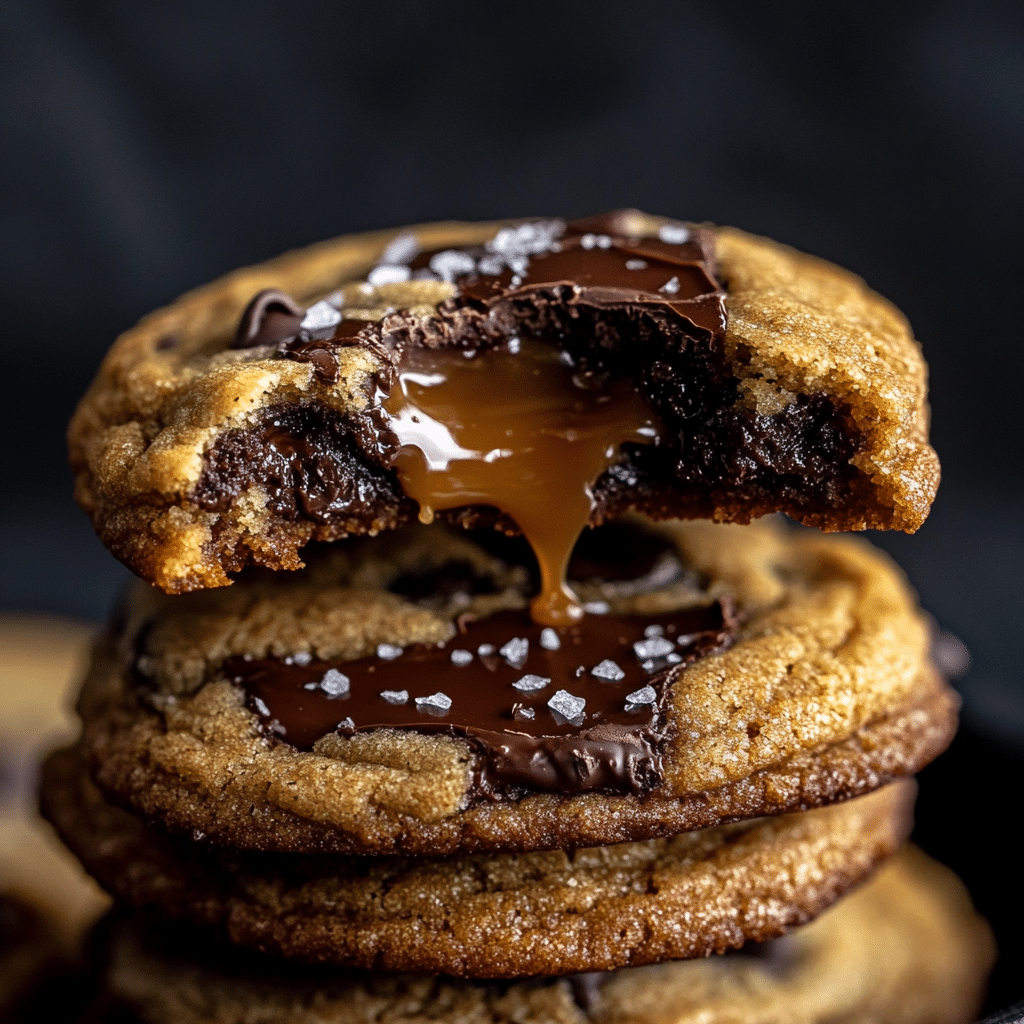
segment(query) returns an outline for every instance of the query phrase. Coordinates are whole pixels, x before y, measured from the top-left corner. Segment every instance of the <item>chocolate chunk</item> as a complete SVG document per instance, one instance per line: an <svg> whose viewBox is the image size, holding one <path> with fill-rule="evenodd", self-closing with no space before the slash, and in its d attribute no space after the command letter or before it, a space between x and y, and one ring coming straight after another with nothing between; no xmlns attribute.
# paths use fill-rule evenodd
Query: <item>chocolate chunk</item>
<svg viewBox="0 0 1024 1024"><path fill-rule="evenodd" d="M248 304L242 315L232 348L242 348L275 345L287 338L297 335L306 311L283 291L271 288L260 291Z"/></svg>

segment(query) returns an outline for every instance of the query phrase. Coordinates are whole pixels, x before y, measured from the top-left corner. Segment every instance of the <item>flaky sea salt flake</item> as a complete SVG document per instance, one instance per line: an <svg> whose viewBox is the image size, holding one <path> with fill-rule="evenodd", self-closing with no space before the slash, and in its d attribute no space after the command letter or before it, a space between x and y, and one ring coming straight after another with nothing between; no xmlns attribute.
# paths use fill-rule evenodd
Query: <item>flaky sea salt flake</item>
<svg viewBox="0 0 1024 1024"><path fill-rule="evenodd" d="M367 276L367 282L375 287L388 284L403 283L409 280L412 272L408 266L397 264L382 264L372 269Z"/></svg>
<svg viewBox="0 0 1024 1024"><path fill-rule="evenodd" d="M529 641L525 638L513 638L500 648L499 652L512 667L519 668L524 664L527 659L529 650Z"/></svg>
<svg viewBox="0 0 1024 1024"><path fill-rule="evenodd" d="M678 276L674 276L659 289L660 292L672 295L677 293L680 289L680 282Z"/></svg>
<svg viewBox="0 0 1024 1024"><path fill-rule="evenodd" d="M661 241L670 244L685 244L691 237L689 229L683 225L665 224L659 227L658 236Z"/></svg>
<svg viewBox="0 0 1024 1024"><path fill-rule="evenodd" d="M625 672L617 663L610 659L605 659L591 669L591 675L597 678L608 681L619 681L625 677Z"/></svg>
<svg viewBox="0 0 1024 1024"><path fill-rule="evenodd" d="M320 689L330 697L335 698L348 696L350 688L350 681L348 677L336 669L332 668L327 670L320 682Z"/></svg>
<svg viewBox="0 0 1024 1024"><path fill-rule="evenodd" d="M378 265L391 264L410 264L419 251L420 247L416 236L410 233L402 233L390 241L382 253L378 261Z"/></svg>
<svg viewBox="0 0 1024 1024"><path fill-rule="evenodd" d="M456 649L451 651L450 658L452 664L458 667L462 667L470 664L473 660L473 655L471 651L463 649Z"/></svg>
<svg viewBox="0 0 1024 1024"><path fill-rule="evenodd" d="M320 301L308 309L300 325L301 329L313 331L329 328L334 326L342 320L342 313L330 303L326 301Z"/></svg>
<svg viewBox="0 0 1024 1024"><path fill-rule="evenodd" d="M664 657L674 651L675 644L669 639L662 637L653 637L637 642L632 645L637 658L641 660Z"/></svg>
<svg viewBox="0 0 1024 1024"><path fill-rule="evenodd" d="M647 261L640 259L630 259L625 262L626 269L636 271L647 269L648 265Z"/></svg>
<svg viewBox="0 0 1024 1024"><path fill-rule="evenodd" d="M472 273L476 268L476 263L473 257L466 253L455 250L445 250L434 255L430 260L430 269L446 282L451 283L457 277Z"/></svg>
<svg viewBox="0 0 1024 1024"><path fill-rule="evenodd" d="M584 611L588 614L597 615L604 615L608 613L610 609L609 603L602 601L592 601L583 604Z"/></svg>
<svg viewBox="0 0 1024 1024"><path fill-rule="evenodd" d="M664 634L664 627L657 624L653 624L646 627L643 634L648 638L659 637Z"/></svg>
<svg viewBox="0 0 1024 1024"><path fill-rule="evenodd" d="M556 692L547 703L549 708L568 720L573 720L582 716L586 705L585 699L571 694L564 689Z"/></svg>
<svg viewBox="0 0 1024 1024"><path fill-rule="evenodd" d="M477 653L481 658L489 656L494 654L496 649L494 645L486 643L478 645Z"/></svg>
<svg viewBox="0 0 1024 1024"><path fill-rule="evenodd" d="M311 653L307 651L301 651L294 654L292 658L293 663L300 666L305 666L309 665L312 659Z"/></svg>
<svg viewBox="0 0 1024 1024"><path fill-rule="evenodd" d="M403 648L398 646L386 643L380 643L376 649L376 655L379 659L388 661L393 660L399 657L403 654Z"/></svg>
<svg viewBox="0 0 1024 1024"><path fill-rule="evenodd" d="M409 699L409 694L407 690L385 690L380 693L381 698L390 704L395 705L399 705L406 704Z"/></svg>
<svg viewBox="0 0 1024 1024"><path fill-rule="evenodd" d="M511 685L522 692L531 692L539 690L550 684L551 679L533 674L526 674Z"/></svg>
<svg viewBox="0 0 1024 1024"><path fill-rule="evenodd" d="M437 709L446 711L450 709L452 705L452 699L444 693L440 691L432 695L416 698L415 702L418 707Z"/></svg>
<svg viewBox="0 0 1024 1024"><path fill-rule="evenodd" d="M647 685L629 694L625 698L627 703L636 704L654 704L657 698L657 694L653 686Z"/></svg>
<svg viewBox="0 0 1024 1024"><path fill-rule="evenodd" d="M541 632L539 642L541 647L546 650L553 651L560 649L561 643L557 633L552 627L545 627Z"/></svg>

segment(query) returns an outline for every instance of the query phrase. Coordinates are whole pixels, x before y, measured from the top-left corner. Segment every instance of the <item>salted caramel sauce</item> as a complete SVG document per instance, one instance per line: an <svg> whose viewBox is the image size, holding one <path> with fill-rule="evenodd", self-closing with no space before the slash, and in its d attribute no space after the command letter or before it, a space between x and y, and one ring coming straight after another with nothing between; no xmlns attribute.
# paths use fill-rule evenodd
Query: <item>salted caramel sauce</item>
<svg viewBox="0 0 1024 1024"><path fill-rule="evenodd" d="M592 483L619 458L622 443L658 443L660 421L631 379L583 374L552 341L523 335L494 350L476 351L411 347L398 366L397 380L382 404L398 442L393 464L405 493L419 503L421 521L430 522L436 511L471 505L495 506L514 520L534 550L541 572L541 590L531 604L531 618L542 625L565 626L581 618L584 610L566 583L566 568L575 543L585 527L593 507Z"/></svg>

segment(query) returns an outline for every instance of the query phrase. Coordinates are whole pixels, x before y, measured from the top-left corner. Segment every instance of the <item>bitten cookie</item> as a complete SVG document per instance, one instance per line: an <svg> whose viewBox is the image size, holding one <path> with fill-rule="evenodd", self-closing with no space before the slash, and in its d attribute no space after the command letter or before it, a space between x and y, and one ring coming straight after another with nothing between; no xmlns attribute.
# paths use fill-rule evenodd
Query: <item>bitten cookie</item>
<svg viewBox="0 0 1024 1024"><path fill-rule="evenodd" d="M169 837L105 802L81 771L79 751L72 749L51 756L44 769L43 806L62 838L101 884L130 906L224 930L235 944L307 962L469 977L519 977L609 969L705 955L780 934L822 911L897 849L909 831L914 784L899 782L858 799L811 811L688 833L666 840L563 851L440 858L303 856L232 853Z"/></svg>
<svg viewBox="0 0 1024 1024"><path fill-rule="evenodd" d="M929 631L901 577L884 556L860 542L762 525L743 527L692 522L658 526L636 519L594 531L569 568L579 597L593 611L574 627L542 629L525 616L531 577L521 548L491 551L492 531L472 535L436 524L322 548L306 570L283 576L256 570L231 589L169 598L138 584L111 635L100 642L79 702L85 759L102 792L160 827L232 848L315 853L444 853L565 848L649 838L844 800L919 769L947 745L955 727L956 699L928 658Z"/></svg>
<svg viewBox="0 0 1024 1024"><path fill-rule="evenodd" d="M232 949L190 929L122 922L112 931L105 989L112 1006L129 1010L141 1024L198 1024L216 1020L252 1024L270 1019L283 1024L374 1024L380 1021L518 1024L543 1021L552 1024L676 1024L852 1024L880 1019L890 1024L965 1024L973 1019L993 953L991 936L954 875L910 848L882 867L874 879L813 922L778 940L746 945L736 954L604 973L500 983L329 970L300 966Z"/></svg>
<svg viewBox="0 0 1024 1024"><path fill-rule="evenodd" d="M79 502L110 549L133 571L171 593L224 585L247 563L294 570L303 545L412 522L423 510L396 461L403 421L393 407L403 367L416 352L451 350L490 360L493 352L518 352L525 336L548 345L581 393L622 386L647 408L651 421L610 440L608 460L597 459L584 483L592 499L578 526L599 524L631 507L653 515L741 522L774 510L827 530L877 528L916 529L926 516L938 482L938 462L927 442L926 370L918 347L900 313L841 268L730 228L700 228L629 210L579 222L529 221L510 224L438 224L336 239L230 275L155 313L118 339L71 423L69 440ZM526 529L521 512L470 493L440 511L454 521ZM581 460L556 458L563 468Z"/></svg>

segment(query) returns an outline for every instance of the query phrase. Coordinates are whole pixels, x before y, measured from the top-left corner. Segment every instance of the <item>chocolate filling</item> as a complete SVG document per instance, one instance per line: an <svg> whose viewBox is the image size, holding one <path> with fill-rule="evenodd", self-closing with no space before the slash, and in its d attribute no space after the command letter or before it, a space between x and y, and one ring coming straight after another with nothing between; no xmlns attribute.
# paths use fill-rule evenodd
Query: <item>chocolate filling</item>
<svg viewBox="0 0 1024 1024"><path fill-rule="evenodd" d="M414 276L446 277L458 290L428 325L399 313L377 323L346 319L327 329L301 330L298 307L280 292L260 293L243 316L236 345L276 345L279 357L312 362L321 382L337 379L337 348L354 344L370 346L397 368L409 348L489 349L521 333L551 338L580 375L632 377L663 424L663 441L658 445L623 443L615 460L592 485L591 526L634 506L654 514L702 516L723 505L737 509L778 507L799 515L841 507L856 487L857 470L849 463L862 441L845 408L823 395L801 396L772 416L741 405L738 380L723 358L725 288L717 282L712 232L668 224L659 238L635 237L631 213L623 211L575 223L543 222L506 230L535 235L506 244L501 233L486 246L417 254L392 270ZM224 511L251 486L267 490L274 513L288 520L306 519L339 532L374 530L414 519L419 508L404 496L392 468L392 438L379 408L371 416L345 417L317 403L275 406L263 412L253 427L221 436L206 455L202 477L189 498L203 510ZM477 504L440 513L463 525L500 523L507 530L517 524L492 507ZM380 382L382 396L394 386L395 371L386 369Z"/></svg>
<svg viewBox="0 0 1024 1024"><path fill-rule="evenodd" d="M221 665L221 674L242 688L266 735L306 751L330 732L346 735L385 728L457 736L468 740L477 757L472 799L515 799L528 792L645 794L662 782L661 751L669 731L664 701L670 682L683 667L731 643L738 621L730 601L721 601L660 616L589 615L569 627L543 630L522 612L504 612L479 620L459 620L459 633L447 644L378 649L378 656L337 663L308 658L230 658Z"/></svg>

